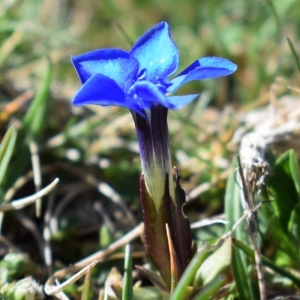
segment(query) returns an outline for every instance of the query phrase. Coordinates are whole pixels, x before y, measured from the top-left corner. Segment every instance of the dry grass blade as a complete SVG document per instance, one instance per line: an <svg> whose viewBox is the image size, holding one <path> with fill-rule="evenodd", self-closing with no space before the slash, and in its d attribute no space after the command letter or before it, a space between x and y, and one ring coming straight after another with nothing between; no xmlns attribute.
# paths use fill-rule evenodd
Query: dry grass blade
<svg viewBox="0 0 300 300"><path fill-rule="evenodd" d="M70 285L77 281L80 278L87 273L89 269L94 267L98 262L99 261L94 261L86 267L84 268L69 279L63 283L58 286L54 286L53 284L55 280L56 276L59 272L56 272L53 276L48 279L45 285L45 291L47 295L55 295L60 293L61 292Z"/></svg>
<svg viewBox="0 0 300 300"><path fill-rule="evenodd" d="M38 199L44 196L54 189L57 184L59 181L59 179L57 177L53 182L40 191L39 192L27 197L15 200L10 203L0 205L0 211L18 210L28 205L33 203Z"/></svg>
<svg viewBox="0 0 300 300"><path fill-rule="evenodd" d="M29 147L31 155L31 159L34 179L35 188L36 192L39 192L41 188L42 183L41 172L40 160L38 151L38 147L37 143L33 140L30 140L29 143ZM40 217L41 213L41 198L38 198L35 203L36 207L36 217Z"/></svg>
<svg viewBox="0 0 300 300"><path fill-rule="evenodd" d="M49 278L51 276L52 272L52 254L51 241L52 233L50 227L50 223L52 211L55 199L55 189L54 192L50 193L48 202L46 212L44 216L44 227L43 231L44 247L44 259L47 269Z"/></svg>
<svg viewBox="0 0 300 300"><path fill-rule="evenodd" d="M34 93L33 91L27 91L23 93L10 102L2 106L1 104L0 119L3 123L5 122L15 113L19 110L21 106L23 106L27 102L33 97Z"/></svg>
<svg viewBox="0 0 300 300"><path fill-rule="evenodd" d="M223 213L222 215L218 215L211 218L206 218L195 222L191 224L191 228L194 229L202 227L209 226L215 224L226 224L229 222L223 217L225 217Z"/></svg>
<svg viewBox="0 0 300 300"><path fill-rule="evenodd" d="M18 178L13 185L13 186L8 189L4 197L3 203L4 202L10 202L15 193L23 186L33 178L33 172L34 171L30 170L25 175ZM51 165L49 165L42 167L42 174L49 173L56 170L57 169L57 165L53 164Z"/></svg>

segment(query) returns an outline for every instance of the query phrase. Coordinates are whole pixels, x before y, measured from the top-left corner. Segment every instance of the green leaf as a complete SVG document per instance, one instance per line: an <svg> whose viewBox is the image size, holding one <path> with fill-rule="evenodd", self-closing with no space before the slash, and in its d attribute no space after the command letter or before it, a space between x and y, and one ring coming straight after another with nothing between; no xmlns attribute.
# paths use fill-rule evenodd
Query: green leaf
<svg viewBox="0 0 300 300"><path fill-rule="evenodd" d="M125 262L124 269L125 267L124 281L122 297L123 300L133 300L133 290L132 271L132 262L131 255L130 246L131 245L127 244L125 250Z"/></svg>
<svg viewBox="0 0 300 300"><path fill-rule="evenodd" d="M183 216L182 209L186 198L184 190L180 187L180 177L177 171L176 179L175 196L177 205L176 206L170 194L168 174L166 174L164 193L159 210L157 211L153 200L147 190L143 173L140 178L140 201L142 206L144 221L144 235L148 253L154 265L159 272L165 283L168 289L171 289L172 276L171 271L172 268L168 237L167 238L166 224L168 224L170 230L170 234L176 255L176 265L178 277L179 279L184 272L193 255L191 245L192 247L192 236L190 224L188 219Z"/></svg>
<svg viewBox="0 0 300 300"><path fill-rule="evenodd" d="M206 300L208 299L216 293L223 287L226 282L226 278L224 275L220 275L211 282L205 287L195 296L194 296L192 300Z"/></svg>
<svg viewBox="0 0 300 300"><path fill-rule="evenodd" d="M166 232L166 223L171 223L168 220L169 212L166 205L162 205L162 208L158 213L155 208L155 205L146 188L143 175L142 174L140 181L140 186L141 194L140 199L143 211L144 217L144 236L147 238L146 241L148 255L150 256L152 262L156 268L158 270L166 285L170 289L171 287L171 282L170 259L169 250L167 237Z"/></svg>
<svg viewBox="0 0 300 300"><path fill-rule="evenodd" d="M34 99L24 118L24 127L25 131L29 131L32 135L37 142L42 133L43 127L45 123L47 110L49 101L49 95L51 79L52 68L50 59L48 57L47 62L47 66L43 83L41 88Z"/></svg>
<svg viewBox="0 0 300 300"><path fill-rule="evenodd" d="M229 232L233 225L242 217L243 213L241 206L241 199L242 191L240 185L236 182L240 182L238 172L236 171L237 163L235 162L232 166L231 172L227 182L226 188L225 201L225 210L226 218L229 222L226 227ZM243 252L237 249L232 249L232 268L237 289L240 299L254 299L247 268L246 258ZM232 235L233 236L243 241L248 241L247 230L244 229L247 223L246 222L242 222Z"/></svg>
<svg viewBox="0 0 300 300"><path fill-rule="evenodd" d="M135 265L135 267L140 273L146 277L159 289L166 292L169 292L169 290L166 286L165 283L161 277L160 274L148 269L144 268L145 267Z"/></svg>
<svg viewBox="0 0 300 300"><path fill-rule="evenodd" d="M191 285L199 268L202 264L205 259L208 255L208 246L206 243L203 248L199 250L195 256L193 258L187 268L183 274L176 287L172 296L171 295L171 300L185 299L184 296L186 295L186 291L189 285Z"/></svg>
<svg viewBox="0 0 300 300"><path fill-rule="evenodd" d="M297 240L299 243L300 241L300 203L298 203L293 210L291 216L290 221L288 226L289 230L292 234Z"/></svg>
<svg viewBox="0 0 300 300"><path fill-rule="evenodd" d="M276 214L280 221L282 228L287 232L288 228L288 224L290 220L292 212L297 204L299 203L299 192L300 188L299 173L296 160L294 150L289 150L282 155L276 162L274 167L273 174L271 181L271 192L275 200L272 203Z"/></svg>
<svg viewBox="0 0 300 300"><path fill-rule="evenodd" d="M17 130L15 125L12 125L7 132L4 137L0 146L0 187L6 171L8 164L11 158L16 141L17 135Z"/></svg>
<svg viewBox="0 0 300 300"><path fill-rule="evenodd" d="M137 300L154 300L152 299L159 300L169 300L169 295L153 287L145 287L141 288L136 287L138 288L134 288L134 299Z"/></svg>
<svg viewBox="0 0 300 300"><path fill-rule="evenodd" d="M89 299L89 295L91 280L92 271L92 267L91 265L88 269L87 274L86 272L83 288L81 300L87 300Z"/></svg>
<svg viewBox="0 0 300 300"><path fill-rule="evenodd" d="M300 200L300 178L298 166L297 161L294 150L289 150L291 151L290 158L290 165L291 169L292 177L294 181L295 187L298 194L298 203Z"/></svg>
<svg viewBox="0 0 300 300"><path fill-rule="evenodd" d="M229 268L231 264L232 250L232 243L231 238L227 238L221 247L216 250L213 254L208 257L200 267L196 275L195 282L195 286L201 286L209 284L228 268Z"/></svg>
<svg viewBox="0 0 300 300"><path fill-rule="evenodd" d="M264 266L266 266L270 268L275 272L288 278L292 280L296 285L300 286L300 280L298 276L291 273L283 268L278 266L268 259L262 255L261 256L262 262ZM240 249L254 260L254 251L248 246L242 242L236 239L233 239L233 245L239 249Z"/></svg>
<svg viewBox="0 0 300 300"><path fill-rule="evenodd" d="M300 267L299 259L299 255L297 247L295 245L295 240L291 238L291 235L286 233L283 229L279 222L279 218L273 218L270 223L269 225L271 229L271 233L266 236L266 238L270 244L271 243L274 247L283 252L289 257L289 259L293 260L293 265L299 267Z"/></svg>

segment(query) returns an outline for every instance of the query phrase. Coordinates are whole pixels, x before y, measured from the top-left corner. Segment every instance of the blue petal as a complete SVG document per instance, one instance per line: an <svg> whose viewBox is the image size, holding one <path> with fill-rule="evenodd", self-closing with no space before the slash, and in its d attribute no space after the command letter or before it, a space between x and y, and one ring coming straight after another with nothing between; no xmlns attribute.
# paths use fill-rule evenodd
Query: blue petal
<svg viewBox="0 0 300 300"><path fill-rule="evenodd" d="M121 89L123 89L126 82L130 79L136 80L138 74L139 68L139 64L137 60L126 52L122 50L116 49L104 49L100 50L97 50L84 54L77 56L72 57L71 60L75 68L82 83L85 83L89 78L95 74L100 73L114 80L118 84Z"/></svg>
<svg viewBox="0 0 300 300"><path fill-rule="evenodd" d="M133 86L133 90L136 96L142 98L145 108L149 108L153 105L160 103L167 108L171 109L176 110L188 104L196 98L199 94L180 96L170 96L168 97L163 94L158 87L149 82L143 81L142 82L138 82Z"/></svg>
<svg viewBox="0 0 300 300"><path fill-rule="evenodd" d="M228 75L236 71L237 65L226 59L218 57L205 57L196 61L186 69L178 75L171 81L172 85L168 89L169 92L173 92L181 86L187 82L195 80L201 80L210 78L214 78Z"/></svg>
<svg viewBox="0 0 300 300"><path fill-rule="evenodd" d="M89 78L85 83L79 90L72 100L73 105L80 106L88 104L94 104L104 106L112 105L115 106L119 106L131 109L144 116L140 104L135 101L130 97L127 96L119 87L115 81L108 77L102 74L96 74Z"/></svg>
<svg viewBox="0 0 300 300"><path fill-rule="evenodd" d="M154 104L160 103L164 104L166 96L161 92L159 88L150 82L146 81L141 81L135 83L132 88L133 93L137 96L137 97L142 99L142 102L145 108L149 108Z"/></svg>
<svg viewBox="0 0 300 300"><path fill-rule="evenodd" d="M153 27L144 34L135 44L132 49L130 53L132 55L139 61L141 69L147 69L146 75L148 80L154 83L157 83L157 76L162 78L173 74L177 70L179 62L179 57L177 48L170 35L170 30L168 24L165 22L161 22Z"/></svg>
<svg viewBox="0 0 300 300"><path fill-rule="evenodd" d="M190 94L192 95L174 96L165 97L167 98L165 106L171 109L176 110L177 110L187 105L191 102L197 97L200 95L198 94Z"/></svg>

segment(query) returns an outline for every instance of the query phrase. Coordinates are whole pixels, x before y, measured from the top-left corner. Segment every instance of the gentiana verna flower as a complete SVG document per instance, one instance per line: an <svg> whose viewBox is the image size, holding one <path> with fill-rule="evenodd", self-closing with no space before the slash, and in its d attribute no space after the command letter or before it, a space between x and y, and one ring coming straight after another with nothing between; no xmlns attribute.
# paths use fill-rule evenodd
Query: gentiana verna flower
<svg viewBox="0 0 300 300"><path fill-rule="evenodd" d="M135 44L129 53L119 49L103 49L72 57L72 62L83 85L73 99L73 105L95 104L104 106L113 105L129 108L136 118L136 113L145 118L148 123L152 122L151 110L156 106L160 105L166 108L175 110L187 105L199 95L170 96L169 94L175 91L188 81L198 80L223 76L233 73L237 67L229 60L217 57L205 57L197 60L173 79L170 81L168 77L177 71L179 60L179 56L177 48L171 37L169 27L166 22L161 22L146 32ZM166 175L157 169L160 159L157 155L153 156L154 164L149 165L146 160L150 153L146 153L143 161L143 152L141 148L143 169L147 188L155 203L157 210L164 190L154 186L153 180L162 182ZM163 162L169 166L165 166L170 173L170 162ZM144 143L140 143L140 148L145 147Z"/></svg>
<svg viewBox="0 0 300 300"><path fill-rule="evenodd" d="M237 66L228 60L220 57L205 57L197 60L171 80L169 76L175 73L178 67L179 59L177 48L171 37L169 27L166 22L161 22L149 30L137 41L129 52L118 49L103 49L72 57L72 62L83 85L73 99L73 105L79 105L94 104L103 106L112 105L124 107L130 109L135 122L140 151L143 172L140 183L140 196L144 219L145 229L145 238L148 252L154 264L160 273L169 289L171 285L170 257L165 224L169 226L176 255L176 264L179 279L187 266L193 254L191 232L189 222L182 213L182 206L185 201L185 193L180 187L178 173L175 187L173 182L172 169L167 122L168 109L176 110L188 104L198 96L197 94L178 96L171 95L184 84L190 81L212 78L229 75L235 71Z"/></svg>
<svg viewBox="0 0 300 300"><path fill-rule="evenodd" d="M149 29L135 44L129 53L119 49L103 49L97 50L81 55L72 57L72 62L83 85L76 95L73 100L73 105L95 104L104 106L111 105L115 105L128 108L136 112L145 117L147 114L147 110L155 105L160 104L167 108L176 110L190 103L198 95L173 96L165 95L168 93L173 93L184 84L190 81L210 78L214 78L231 74L237 69L236 65L226 59L215 57L205 57L197 60L173 79L170 81L168 77L178 70L179 58L177 48L170 35L170 30L167 23L162 22Z"/></svg>

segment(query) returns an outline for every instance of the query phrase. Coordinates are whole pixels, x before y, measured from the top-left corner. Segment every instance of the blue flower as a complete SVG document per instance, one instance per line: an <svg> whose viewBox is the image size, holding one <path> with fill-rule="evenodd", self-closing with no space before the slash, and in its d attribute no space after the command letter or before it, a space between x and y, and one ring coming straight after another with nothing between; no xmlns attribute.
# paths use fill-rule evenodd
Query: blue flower
<svg viewBox="0 0 300 300"><path fill-rule="evenodd" d="M140 180L140 198L144 219L144 228L146 245L152 261L160 273L168 288L171 288L170 254L166 232L166 223L169 226L175 253L178 277L182 275L193 255L192 247L192 236L189 222L182 213L182 207L185 201L185 194L179 184L179 175L176 180L176 188L174 187L167 121L168 109L178 109L190 103L197 95L174 96L170 95L187 82L229 75L237 69L236 65L226 59L215 57L206 57L197 60L172 80L168 78L178 69L179 59L177 48L170 35L170 30L167 23L161 22L146 32L135 44L129 53L119 49L106 49L93 51L79 56L72 57L72 62L83 85L72 100L74 105L94 104L103 106L112 105L125 107L131 110L134 119L139 145L143 173Z"/></svg>
<svg viewBox="0 0 300 300"><path fill-rule="evenodd" d="M105 49L97 50L81 55L72 57L72 62L83 85L73 99L73 104L78 105L93 104L105 106L109 105L113 105L125 107L145 117L148 111L155 105L160 104L166 108L176 110L190 103L198 95L171 96L168 94L174 92L184 84L193 80L199 80L229 75L235 71L237 66L229 60L217 57L205 57L197 60L172 80L170 81L168 77L175 73L178 67L179 59L177 48L171 37L169 27L166 22L161 22L146 32L134 45L129 53L119 49Z"/></svg>
<svg viewBox="0 0 300 300"><path fill-rule="evenodd" d="M168 109L178 109L190 103L197 95L172 96L168 95L174 92L184 84L190 81L224 76L232 73L236 70L237 66L229 60L217 57L206 57L199 59L170 81L168 77L175 73L178 67L179 59L177 48L170 35L170 30L167 22L161 22L146 32L135 44L129 53L119 49L105 49L97 50L71 58L73 64L82 83L81 87L73 99L73 105L95 104L104 106L113 105L125 107L131 110L135 122L139 145L142 167L147 190L155 205L156 210L159 210L165 190L165 181L168 177L169 193L175 204L175 196L172 172L172 167L168 135L167 118Z"/></svg>

